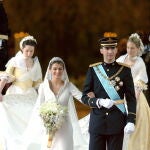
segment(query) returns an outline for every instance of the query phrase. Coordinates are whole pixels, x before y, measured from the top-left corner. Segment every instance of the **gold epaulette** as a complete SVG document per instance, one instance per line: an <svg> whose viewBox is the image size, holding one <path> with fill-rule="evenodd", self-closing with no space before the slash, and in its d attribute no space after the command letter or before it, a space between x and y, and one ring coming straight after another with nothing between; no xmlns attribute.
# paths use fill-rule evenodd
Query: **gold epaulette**
<svg viewBox="0 0 150 150"><path fill-rule="evenodd" d="M131 67L127 64L119 62L116 62L120 65L125 66L129 68Z"/></svg>
<svg viewBox="0 0 150 150"><path fill-rule="evenodd" d="M89 67L93 67L98 65L103 63L101 62L97 62L99 63L90 64Z"/></svg>

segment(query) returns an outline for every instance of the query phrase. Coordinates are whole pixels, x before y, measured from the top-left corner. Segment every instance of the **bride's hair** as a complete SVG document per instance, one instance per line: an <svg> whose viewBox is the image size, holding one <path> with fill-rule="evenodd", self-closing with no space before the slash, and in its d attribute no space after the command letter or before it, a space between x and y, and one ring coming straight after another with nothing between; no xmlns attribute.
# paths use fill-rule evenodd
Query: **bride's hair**
<svg viewBox="0 0 150 150"><path fill-rule="evenodd" d="M50 61L49 66L50 70L53 64L56 64L54 63L61 64L63 67L64 70L65 65L63 60L59 57L55 57Z"/></svg>
<svg viewBox="0 0 150 150"><path fill-rule="evenodd" d="M139 48L139 51L138 56L141 56L144 50L144 46L142 41L140 37L137 33L132 33L134 34L131 34L128 40L128 42L132 42L137 46L135 47Z"/></svg>

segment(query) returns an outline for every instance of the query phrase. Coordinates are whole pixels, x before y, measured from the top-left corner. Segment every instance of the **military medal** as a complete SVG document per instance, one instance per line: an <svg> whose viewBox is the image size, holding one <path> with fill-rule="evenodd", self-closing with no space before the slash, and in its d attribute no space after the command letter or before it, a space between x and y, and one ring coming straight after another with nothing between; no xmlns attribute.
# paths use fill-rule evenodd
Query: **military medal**
<svg viewBox="0 0 150 150"><path fill-rule="evenodd" d="M117 71L118 72L113 75L114 76L108 77L103 74L102 73L97 66L97 70L101 75L102 77L109 81L109 84L113 86L116 90L116 91L120 90L120 87L123 86L123 80L122 82L119 76L118 76L121 71L122 71L123 67L123 66Z"/></svg>
<svg viewBox="0 0 150 150"><path fill-rule="evenodd" d="M118 81L116 82L120 81L120 77L115 77L115 81Z"/></svg>
<svg viewBox="0 0 150 150"><path fill-rule="evenodd" d="M114 80L110 80L109 84L113 86L117 85L116 84L116 81Z"/></svg>
<svg viewBox="0 0 150 150"><path fill-rule="evenodd" d="M119 86L115 86L115 88L117 91L121 88Z"/></svg>

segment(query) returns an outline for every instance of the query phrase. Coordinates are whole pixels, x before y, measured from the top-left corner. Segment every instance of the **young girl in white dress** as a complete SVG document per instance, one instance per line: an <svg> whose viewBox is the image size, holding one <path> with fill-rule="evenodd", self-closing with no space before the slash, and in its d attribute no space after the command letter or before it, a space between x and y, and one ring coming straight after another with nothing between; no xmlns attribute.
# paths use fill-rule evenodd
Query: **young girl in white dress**
<svg viewBox="0 0 150 150"><path fill-rule="evenodd" d="M143 60L140 56L141 56L144 49L144 47L142 41L137 33L134 33L133 35L132 33L127 42L127 54L124 55L119 57L117 60L119 62L125 63L131 67L131 70L134 82L136 95L137 102L136 121L135 131L130 135L125 135L123 150L134 150L132 149L139 150L149 150L150 148L150 109L147 101L145 96L142 91L147 89L147 85L146 84L148 81L148 79L145 64Z"/></svg>
<svg viewBox="0 0 150 150"><path fill-rule="evenodd" d="M82 94L76 87L73 83L69 82L68 76L66 70L65 65L62 59L58 57L55 57L50 60L44 80L44 81L40 86L39 90L39 94L35 108L29 127L25 134L26 139L26 149L29 150L44 150L48 149L47 146L47 142L46 135L46 134L43 123L39 115L39 109L42 103L48 101L52 102L56 102L64 106L67 106L68 110L67 118L66 119L61 128L55 133L50 150L85 150L89 149L85 147L85 141L84 141L78 124L78 120L77 116L73 99L73 97L79 100L81 99Z"/></svg>
<svg viewBox="0 0 150 150"><path fill-rule="evenodd" d="M39 63L37 56L33 58L34 51L37 44L36 39L35 40L33 36L26 36L21 40L20 44L20 48L21 50L17 53L15 57L11 58L6 65L6 71L2 72L0 72L0 140L1 150L21 150L22 136L26 128L28 123L37 98L37 89L42 80L42 76L41 67ZM10 86L6 92L6 95L2 95L2 91L6 83L10 83L8 82L12 82L11 86Z"/></svg>

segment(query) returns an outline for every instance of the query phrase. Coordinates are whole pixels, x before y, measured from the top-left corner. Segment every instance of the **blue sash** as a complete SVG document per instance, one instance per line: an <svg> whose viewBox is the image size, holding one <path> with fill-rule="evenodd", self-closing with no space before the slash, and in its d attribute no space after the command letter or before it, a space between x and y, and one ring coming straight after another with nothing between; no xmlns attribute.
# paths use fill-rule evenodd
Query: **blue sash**
<svg viewBox="0 0 150 150"><path fill-rule="evenodd" d="M106 79L103 77L102 76L98 71L98 68L101 72L101 73L107 77L108 77L103 67L101 66L103 65L98 65L96 68L95 66L93 67L95 72L103 87L110 98L111 99L115 101L116 100L117 100L121 99L119 95L114 87L114 86L109 83L110 81ZM126 112L124 104L119 104L115 105L123 112L121 113L125 113Z"/></svg>

